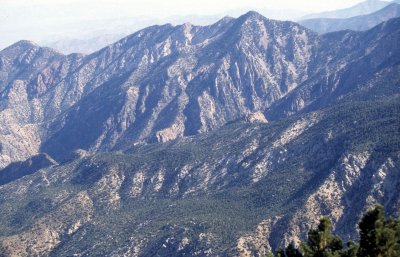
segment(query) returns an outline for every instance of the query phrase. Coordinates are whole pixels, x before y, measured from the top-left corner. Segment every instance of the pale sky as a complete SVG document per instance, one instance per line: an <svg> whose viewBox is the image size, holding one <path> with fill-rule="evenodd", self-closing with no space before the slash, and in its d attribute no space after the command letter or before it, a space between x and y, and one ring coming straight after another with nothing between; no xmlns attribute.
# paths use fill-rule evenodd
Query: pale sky
<svg viewBox="0 0 400 257"><path fill-rule="evenodd" d="M178 16L209 16L222 17L226 15L236 16L250 10L260 11L264 15L270 14L285 19L292 19L303 14L349 7L358 3L363 0L240 0L121 0L0 0L0 49L21 39L25 39L42 42L57 38L78 36L92 30L108 29L112 31L111 25L107 28L109 23L103 21L123 18L130 19L132 30L145 26L153 22L148 20L135 27L134 20L140 17L152 18L156 24L171 22L171 17ZM186 18L179 18L179 22Z"/></svg>
<svg viewBox="0 0 400 257"><path fill-rule="evenodd" d="M91 16L97 13L102 14L112 14L116 11L121 11L126 14L150 16L166 16L188 14L196 14L200 15L211 14L216 14L229 11L229 9L256 8L281 9L294 9L312 12L317 12L348 7L353 5L363 0L265 0L173 0L0 0L2 13L9 11L13 12L17 9L45 8L45 9L58 11L66 8L65 16L71 16L80 15L84 12ZM51 12L47 15L51 16Z"/></svg>

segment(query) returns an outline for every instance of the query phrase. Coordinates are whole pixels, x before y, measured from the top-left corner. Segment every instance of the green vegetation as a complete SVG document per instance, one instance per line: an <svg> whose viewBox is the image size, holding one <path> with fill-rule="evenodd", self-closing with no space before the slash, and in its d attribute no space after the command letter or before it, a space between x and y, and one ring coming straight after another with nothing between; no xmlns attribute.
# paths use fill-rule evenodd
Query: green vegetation
<svg viewBox="0 0 400 257"><path fill-rule="evenodd" d="M390 158L397 164L400 157L400 136L399 132L400 102L398 98L392 101L372 101L348 103L323 109L315 113L295 116L266 124L251 124L241 121L233 122L212 132L163 144L137 145L124 152L108 152L91 155L42 170L0 187L0 238L7 238L29 232L36 233L31 229L44 220L50 225L55 220L74 217L59 215L69 201L81 192L86 192L93 202L93 210L90 221L71 234L62 231L61 243L51 250L48 256L72 256L78 253L82 256L120 256L138 245L142 256L191 256L196 252L202 253L209 250L215 255L235 256L237 239L253 233L261 221L282 217L271 229L271 246L276 248L292 215L304 205L311 193L315 192L334 170L341 169L344 156L367 152L370 157L359 178L344 197L350 199L352 203L365 200L372 185L371 178L374 172ZM284 144L274 145L298 122L309 123L310 115L317 116L317 122ZM341 248L339 256L356 256L359 244L349 243ZM145 175L139 194L133 197L131 193L134 178L139 172ZM281 256L303 256L303 249L297 249L293 245L280 251ZM255 168L260 165L264 174L257 183L252 180ZM362 206L351 206L344 218L361 213ZM154 189L160 171L163 180L158 191ZM329 242L330 249L340 244L333 235ZM110 204L110 200L118 196L120 200L116 205ZM313 240L318 241L318 229L316 229ZM115 191L102 185L115 185ZM346 224L354 225L353 220L347 220ZM324 229L330 228L329 223L325 222ZM388 213L393 214L395 210L387 209ZM188 174L181 175L185 168Z"/></svg>
<svg viewBox="0 0 400 257"><path fill-rule="evenodd" d="M308 238L307 242L302 242L300 249L295 248L292 243L284 249L278 249L275 256L280 257L396 257L400 256L400 219L385 218L384 210L382 206L378 205L374 209L367 212L361 220L359 224L359 233L360 239L359 243L354 243L350 240L344 248L342 239L338 236L332 234L332 225L329 219L326 217L321 218L319 225L316 229L311 229L308 233ZM265 256L273 256L271 252Z"/></svg>

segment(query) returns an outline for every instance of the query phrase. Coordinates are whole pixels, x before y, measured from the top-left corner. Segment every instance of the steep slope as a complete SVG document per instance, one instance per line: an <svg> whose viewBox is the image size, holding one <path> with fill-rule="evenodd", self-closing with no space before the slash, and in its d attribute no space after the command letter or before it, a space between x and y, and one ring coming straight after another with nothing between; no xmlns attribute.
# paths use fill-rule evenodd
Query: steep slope
<svg viewBox="0 0 400 257"><path fill-rule="evenodd" d="M3 91L11 82L17 78L24 80L28 80L45 68L54 61L59 60L63 56L48 48L42 48L29 41L20 41L1 51L0 64L1 73L0 80L1 84L0 91Z"/></svg>
<svg viewBox="0 0 400 257"><path fill-rule="evenodd" d="M400 4L393 3L376 12L366 15L358 16L345 19L330 19L324 18L303 20L298 23L308 28L321 34L337 31L344 30L348 30L361 31L370 29L378 24L393 18L396 18L400 16Z"/></svg>
<svg viewBox="0 0 400 257"><path fill-rule="evenodd" d="M0 169L14 161L22 161L33 155L37 154L40 148L43 138L42 122L48 121L44 111L52 111L47 108L48 104L46 100L40 98L49 90L50 90L72 70L79 64L79 56L70 56L66 57L48 48L41 48L28 41L21 41L0 52Z"/></svg>
<svg viewBox="0 0 400 257"><path fill-rule="evenodd" d="M324 18L343 19L348 18L356 16L365 15L375 12L383 8L391 3L391 2L387 1L373 0L367 0L365 1L348 8L337 10L314 14L308 15L307 15L302 18L303 20L308 19ZM395 2L397 1L392 1Z"/></svg>
<svg viewBox="0 0 400 257"><path fill-rule="evenodd" d="M132 145L153 142L164 142L213 130L248 113L261 111L276 119L301 111L312 103L332 101L343 94L351 93L366 83L373 83L371 87L376 88L383 73L396 79L396 64L399 59L397 42L398 38L398 20L393 20L364 33L343 32L320 37L313 32L295 23L270 20L254 12L250 12L236 19L226 18L212 25L203 27L186 24L178 26L166 25L149 27L88 56L74 55L63 56L47 48L41 48L26 42L20 42L0 52L1 67L0 124L0 168L14 161L21 161L40 152L45 152L59 161L78 148L93 152L124 149ZM29 60L23 65L20 60Z"/></svg>
<svg viewBox="0 0 400 257"><path fill-rule="evenodd" d="M23 162L14 162L6 167L0 171L0 185L3 185L27 175L33 174L34 173L41 169L49 167L58 164L51 157L45 154L40 154L30 158Z"/></svg>
<svg viewBox="0 0 400 257"><path fill-rule="evenodd" d="M400 146L398 125L400 121L400 102L397 98L389 101L374 101L350 103L267 124L236 121L212 132L168 143L134 147L126 152L87 155L60 165L45 169L0 187L0 243L2 251L7 255L30 256L34 255L67 256L122 256L172 256L195 255L202 256L260 254L268 247L276 248L280 243L299 239L307 229L317 221L321 214L332 217L338 233L348 235L354 233L357 220L364 210L378 202L383 203L390 214L395 214L400 206L399 182Z"/></svg>
<svg viewBox="0 0 400 257"><path fill-rule="evenodd" d="M58 158L78 148L95 151L120 148L131 142L164 142L186 135L192 135L212 130L249 112L263 111L275 101L307 79L309 74L308 64L318 39L315 34L294 23L268 20L253 11L237 19L226 18L211 26L201 27L186 24L175 27L170 25L151 27L122 40L113 45L85 58L82 67L72 77L81 71L90 72L93 79L85 85L82 94L78 92L74 99L81 98L77 104L55 119L49 127L49 137L40 150Z"/></svg>
<svg viewBox="0 0 400 257"><path fill-rule="evenodd" d="M39 164L33 166L34 159L12 164L5 169L4 184L0 186L0 255L23 256L205 256L262 255L267 248L304 238L305 233L323 214L332 218L337 233L353 236L358 217L368 208L378 202L383 203L390 214L397 214L400 206L399 178L400 70L400 19L392 19L365 32L342 31L321 36L295 23L269 20L252 11L237 19L226 18L212 25L203 27L186 24L179 26L166 25L149 27L90 55L61 55L51 50L22 41L0 52L0 167L44 151L58 161L44 154L38 156Z"/></svg>
<svg viewBox="0 0 400 257"><path fill-rule="evenodd" d="M383 23L368 31L359 33L349 31L330 33L323 36L320 50L315 58L326 61L326 66L316 71L315 75L272 106L267 112L268 118L275 119L301 112L307 112L345 101L360 100L366 100L395 97L399 95L400 49L397 45L400 39L400 19L396 18Z"/></svg>
<svg viewBox="0 0 400 257"><path fill-rule="evenodd" d="M59 159L69 152L79 148L92 151L122 149L139 142L164 142L184 136L210 131L249 112L285 110L271 106L279 100L292 92L314 83L324 84L324 88L331 90L345 87L356 80L358 86L366 80L356 78L352 81L345 81L339 73L350 75L349 67L355 67L359 73L373 77L386 67L390 68L399 59L397 45L393 44L397 39L396 19L390 26L381 26L382 31L373 31L363 34L341 34L319 38L315 35L293 23L268 20L255 13L249 13L238 19L226 19L209 27L195 27L188 24L178 27L165 26L152 28L153 32L143 31L87 58L95 62L104 55L117 56L110 66L91 85L99 85L93 90L88 90L79 103L57 118L50 127L50 136L40 149ZM132 50L137 55L137 63L125 73L126 68L115 68L124 60L128 60ZM378 64L364 65L360 64L375 57L379 58L375 62L385 62L390 58L394 61L385 63L382 67ZM177 46L168 46L173 37ZM138 38L141 32L151 36ZM108 82L101 84L103 75ZM131 41L136 42L133 47L129 46ZM155 48L147 47L157 42ZM322 93L314 97L328 96ZM124 53L120 56L112 52ZM298 101L308 102L307 98ZM370 50L377 46L377 51ZM360 65L353 63L358 60ZM303 106L293 111L299 111ZM277 118L283 116L272 115Z"/></svg>

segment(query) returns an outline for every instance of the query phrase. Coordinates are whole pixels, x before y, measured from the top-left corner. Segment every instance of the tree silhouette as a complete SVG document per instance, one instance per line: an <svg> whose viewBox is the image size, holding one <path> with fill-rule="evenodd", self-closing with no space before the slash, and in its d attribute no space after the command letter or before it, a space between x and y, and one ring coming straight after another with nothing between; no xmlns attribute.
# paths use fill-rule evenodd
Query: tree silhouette
<svg viewBox="0 0 400 257"><path fill-rule="evenodd" d="M360 241L359 244L349 241L344 249L342 239L332 233L332 224L328 217L322 217L316 229L311 229L308 233L308 237L307 241L301 243L301 250L297 249L291 242L285 249L279 248L274 256L281 257L400 257L400 220L391 218L386 219L383 206L377 205L375 208L369 211L364 215L359 224Z"/></svg>

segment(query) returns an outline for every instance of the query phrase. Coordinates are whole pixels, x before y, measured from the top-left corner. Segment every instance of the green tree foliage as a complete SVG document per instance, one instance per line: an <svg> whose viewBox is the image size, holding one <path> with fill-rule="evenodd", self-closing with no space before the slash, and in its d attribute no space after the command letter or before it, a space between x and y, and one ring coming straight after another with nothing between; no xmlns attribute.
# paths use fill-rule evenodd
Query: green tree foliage
<svg viewBox="0 0 400 257"><path fill-rule="evenodd" d="M334 256L331 254L342 249L342 241L340 237L332 235L332 226L331 221L326 217L321 218L321 219L317 229L313 229L309 231L307 244L302 243L302 248L305 257L317 257Z"/></svg>
<svg viewBox="0 0 400 257"><path fill-rule="evenodd" d="M277 251L276 256L279 257L285 257L285 251L281 248L280 247Z"/></svg>
<svg viewBox="0 0 400 257"><path fill-rule="evenodd" d="M364 216L359 224L360 234L360 248L357 256L362 257L367 257L378 256L379 250L377 243L377 236L379 227L381 227L384 220L384 212L382 206L377 206L374 210L368 211Z"/></svg>
<svg viewBox="0 0 400 257"><path fill-rule="evenodd" d="M265 255L265 257L274 257L274 254L271 252L267 252Z"/></svg>
<svg viewBox="0 0 400 257"><path fill-rule="evenodd" d="M356 257L359 250L359 244L355 243L351 241L350 240L347 244L347 249L346 249L342 251L340 256L343 257Z"/></svg>
<svg viewBox="0 0 400 257"><path fill-rule="evenodd" d="M367 212L362 219L359 225L360 233L360 247L357 256L360 257L391 257L400 256L400 220L389 219L385 219L384 209L379 204L375 209Z"/></svg>
<svg viewBox="0 0 400 257"><path fill-rule="evenodd" d="M342 240L339 236L333 234L331 221L326 217L321 218L319 225L316 229L311 229L308 233L308 237L307 242L301 242L301 251L292 244L289 244L285 249L279 248L275 255L278 257L400 257L400 220L396 220L392 218L386 219L383 206L377 205L374 209L369 211L364 215L359 224L360 244L349 241L344 248Z"/></svg>
<svg viewBox="0 0 400 257"><path fill-rule="evenodd" d="M295 247L293 243L292 243L290 244L289 244L285 250L285 253L286 257L301 257L303 256L300 251L296 248Z"/></svg>

